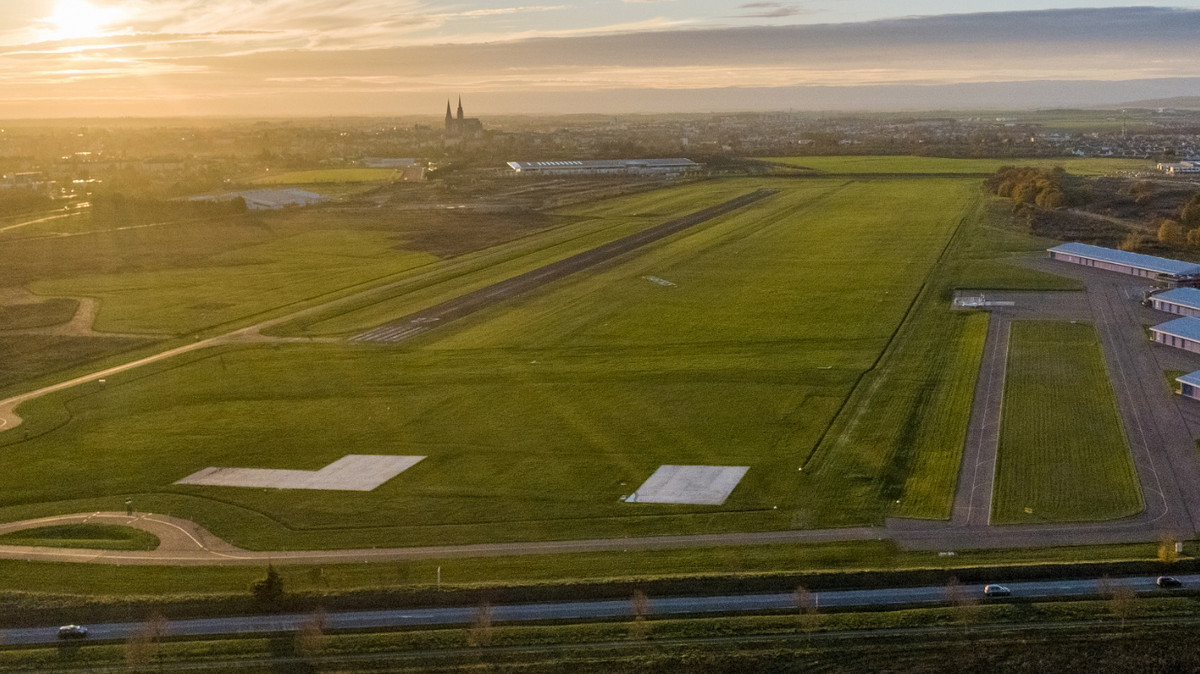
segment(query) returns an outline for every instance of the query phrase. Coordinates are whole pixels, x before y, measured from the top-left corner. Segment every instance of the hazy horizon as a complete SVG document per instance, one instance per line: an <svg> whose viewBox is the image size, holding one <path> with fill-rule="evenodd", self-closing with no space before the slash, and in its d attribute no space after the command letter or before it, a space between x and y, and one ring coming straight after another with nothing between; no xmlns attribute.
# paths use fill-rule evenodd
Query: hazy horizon
<svg viewBox="0 0 1200 674"><path fill-rule="evenodd" d="M1086 107L1200 94L1200 66L1191 54L1200 28L1200 0L1163 7L1124 7L1108 2L1057 2L1049 9L1036 2L909 2L900 10L883 1L735 2L724 0L608 0L520 5L494 1L350 0L38 0L0 9L0 78L8 95L0 103L0 118L440 116L447 98L463 97L468 115L610 114L760 111L899 111Z"/></svg>

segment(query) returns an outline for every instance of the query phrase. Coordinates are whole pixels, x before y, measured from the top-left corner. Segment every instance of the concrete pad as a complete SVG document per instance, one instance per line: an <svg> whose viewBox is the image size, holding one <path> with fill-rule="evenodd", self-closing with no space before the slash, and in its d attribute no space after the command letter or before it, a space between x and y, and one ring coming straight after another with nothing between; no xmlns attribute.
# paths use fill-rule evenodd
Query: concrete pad
<svg viewBox="0 0 1200 674"><path fill-rule="evenodd" d="M633 494L626 498L626 502L713 505L722 505L747 471L749 467L684 465L663 465Z"/></svg>
<svg viewBox="0 0 1200 674"><path fill-rule="evenodd" d="M367 455L348 455L317 471L208 467L180 480L174 484L293 489L356 491L371 491L422 460L423 456Z"/></svg>

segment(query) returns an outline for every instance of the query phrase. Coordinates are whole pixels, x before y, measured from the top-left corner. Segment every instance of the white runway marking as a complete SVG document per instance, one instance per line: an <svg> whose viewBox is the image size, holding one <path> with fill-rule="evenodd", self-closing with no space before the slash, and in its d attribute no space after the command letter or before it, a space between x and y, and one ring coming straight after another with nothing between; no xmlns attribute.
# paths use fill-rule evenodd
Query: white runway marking
<svg viewBox="0 0 1200 674"><path fill-rule="evenodd" d="M713 505L722 505L749 469L747 467L680 465L663 465L633 494L626 498L626 502Z"/></svg>
<svg viewBox="0 0 1200 674"><path fill-rule="evenodd" d="M176 482L174 484L292 489L357 491L371 491L422 460L424 456L364 455L348 455L316 471L211 467L203 469Z"/></svg>

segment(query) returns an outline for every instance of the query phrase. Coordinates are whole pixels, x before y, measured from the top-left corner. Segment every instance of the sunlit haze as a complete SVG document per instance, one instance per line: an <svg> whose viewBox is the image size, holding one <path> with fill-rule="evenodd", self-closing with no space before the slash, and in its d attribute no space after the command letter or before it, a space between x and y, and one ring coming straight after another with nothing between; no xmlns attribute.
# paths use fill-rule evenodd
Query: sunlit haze
<svg viewBox="0 0 1200 674"><path fill-rule="evenodd" d="M1127 7L1108 2L883 1L605 0L460 1L396 0L33 0L0 6L0 117L194 115L438 114L446 98L463 94L476 114L786 109L871 109L935 107L1085 105L1200 94L1200 65L1194 57L1195 36L1200 35L1200 0L1187 0L1168 7Z"/></svg>

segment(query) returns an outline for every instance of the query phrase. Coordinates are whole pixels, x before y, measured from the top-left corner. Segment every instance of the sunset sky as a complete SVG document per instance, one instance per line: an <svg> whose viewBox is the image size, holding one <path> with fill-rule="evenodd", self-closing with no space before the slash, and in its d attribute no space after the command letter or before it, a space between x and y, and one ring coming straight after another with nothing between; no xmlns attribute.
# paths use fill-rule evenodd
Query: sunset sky
<svg viewBox="0 0 1200 674"><path fill-rule="evenodd" d="M25 0L0 4L0 117L231 115L440 114L446 98L463 94L470 114L804 109L861 109L1081 105L1160 97L1200 95L1200 60L1195 57L1200 28L1200 0L1177 2L1170 7L1123 7L1115 2L808 0L774 2L714 0L465 0L461 2L409 0Z"/></svg>

